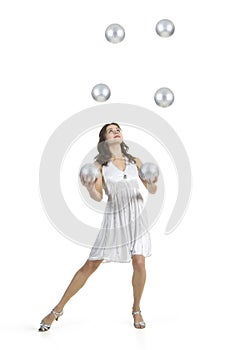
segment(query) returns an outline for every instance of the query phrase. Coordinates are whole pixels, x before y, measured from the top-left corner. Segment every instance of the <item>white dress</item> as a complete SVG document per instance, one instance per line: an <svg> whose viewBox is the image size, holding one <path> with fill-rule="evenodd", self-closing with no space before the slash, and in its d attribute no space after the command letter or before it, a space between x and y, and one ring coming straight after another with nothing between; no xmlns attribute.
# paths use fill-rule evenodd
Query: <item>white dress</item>
<svg viewBox="0 0 232 350"><path fill-rule="evenodd" d="M144 207L144 201L139 189L139 185L138 181L141 181L139 177L137 166L129 161L126 156L126 167L124 171L121 170L109 160L107 166L102 166L103 188L108 197L100 230L89 255L88 260L98 260L103 259L103 263L110 262L130 262L132 255L137 254L147 257L151 255L151 243L150 234L148 230L146 211Z"/></svg>

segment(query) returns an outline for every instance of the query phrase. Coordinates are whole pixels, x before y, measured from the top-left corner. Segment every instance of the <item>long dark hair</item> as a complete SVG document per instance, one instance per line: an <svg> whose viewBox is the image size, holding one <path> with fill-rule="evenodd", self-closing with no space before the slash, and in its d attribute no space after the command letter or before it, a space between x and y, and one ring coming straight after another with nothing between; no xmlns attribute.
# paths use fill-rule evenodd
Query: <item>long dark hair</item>
<svg viewBox="0 0 232 350"><path fill-rule="evenodd" d="M105 124L102 128L99 133L99 141L97 145L97 149L99 153L98 155L94 157L95 160L102 165L107 165L108 161L110 160L112 156L108 145L106 141L105 143L106 137L105 139L106 130L107 126L112 125L112 124L117 126L120 130L121 129L119 125L115 122L110 123L106 124ZM122 154L123 154L128 158L130 162L135 163L136 163L135 158L127 152L129 148L126 144L122 141L120 145L121 147Z"/></svg>

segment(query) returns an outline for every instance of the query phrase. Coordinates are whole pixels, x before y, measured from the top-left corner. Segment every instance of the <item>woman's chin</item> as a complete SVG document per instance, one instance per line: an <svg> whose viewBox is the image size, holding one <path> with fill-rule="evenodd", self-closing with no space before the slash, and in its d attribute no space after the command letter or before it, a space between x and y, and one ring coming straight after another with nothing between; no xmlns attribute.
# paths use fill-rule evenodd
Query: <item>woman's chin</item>
<svg viewBox="0 0 232 350"><path fill-rule="evenodd" d="M122 142L121 138L114 138L116 139L112 139L107 141L109 144L120 143Z"/></svg>

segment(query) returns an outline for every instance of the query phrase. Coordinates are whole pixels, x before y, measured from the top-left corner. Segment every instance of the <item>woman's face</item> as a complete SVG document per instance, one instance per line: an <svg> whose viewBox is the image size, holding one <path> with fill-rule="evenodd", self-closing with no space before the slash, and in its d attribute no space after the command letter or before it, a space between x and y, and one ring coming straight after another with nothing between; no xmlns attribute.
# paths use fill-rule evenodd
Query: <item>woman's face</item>
<svg viewBox="0 0 232 350"><path fill-rule="evenodd" d="M121 143L123 141L123 137L122 132L120 128L113 124L107 126L105 134L105 140L109 143L117 143L117 142Z"/></svg>

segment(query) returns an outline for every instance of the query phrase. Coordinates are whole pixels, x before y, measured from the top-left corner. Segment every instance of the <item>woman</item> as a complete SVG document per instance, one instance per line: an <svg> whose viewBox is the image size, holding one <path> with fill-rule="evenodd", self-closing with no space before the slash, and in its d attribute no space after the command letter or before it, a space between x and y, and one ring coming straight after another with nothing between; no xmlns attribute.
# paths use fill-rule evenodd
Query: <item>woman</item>
<svg viewBox="0 0 232 350"><path fill-rule="evenodd" d="M41 321L39 331L43 332L49 330L54 319L58 320L63 313L63 308L70 298L82 288L89 277L100 265L103 262L128 262L132 260L133 270L132 282L134 302L132 308L132 314L134 317L134 326L137 328L145 328L145 323L140 312L140 303L146 279L145 258L151 255L151 248L150 235L146 228L146 221L143 220L142 209L143 199L140 193L138 184L139 170L142 164L141 160L132 156L127 152L129 148L124 142L121 128L117 123L113 122L103 126L99 134L99 141L97 147L99 153L95 158L94 164L99 168L100 176L93 182L89 177L81 178L81 182L87 189L91 198L97 201L101 201L103 197L103 188L108 196L105 213L100 231L85 264L77 271L61 299L51 312ZM157 189L157 176L154 181L140 179L148 191L154 195ZM121 225L116 225L118 221Z"/></svg>

